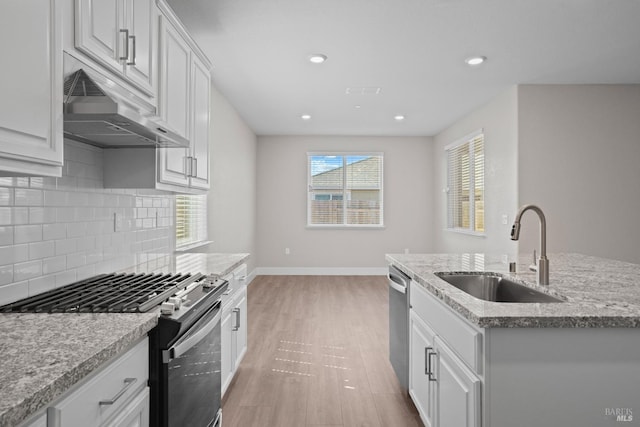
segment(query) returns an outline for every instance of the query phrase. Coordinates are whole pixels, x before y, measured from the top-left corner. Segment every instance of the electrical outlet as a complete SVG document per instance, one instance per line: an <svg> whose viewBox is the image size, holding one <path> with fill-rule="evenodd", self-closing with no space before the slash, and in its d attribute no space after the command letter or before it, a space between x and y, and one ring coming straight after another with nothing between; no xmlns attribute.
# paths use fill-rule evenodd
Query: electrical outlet
<svg viewBox="0 0 640 427"><path fill-rule="evenodd" d="M405 248L404 250L404 254L409 254L409 248Z"/></svg>
<svg viewBox="0 0 640 427"><path fill-rule="evenodd" d="M509 262L509 258L508 254L503 254L502 257L502 263L504 264L508 264Z"/></svg>
<svg viewBox="0 0 640 427"><path fill-rule="evenodd" d="M285 255L290 255L290 248L286 247L284 251Z"/></svg>
<svg viewBox="0 0 640 427"><path fill-rule="evenodd" d="M502 224L504 225L508 225L508 216L507 214L503 214L502 217Z"/></svg>
<svg viewBox="0 0 640 427"><path fill-rule="evenodd" d="M118 232L123 231L124 221L121 214L115 213L114 214L114 232Z"/></svg>

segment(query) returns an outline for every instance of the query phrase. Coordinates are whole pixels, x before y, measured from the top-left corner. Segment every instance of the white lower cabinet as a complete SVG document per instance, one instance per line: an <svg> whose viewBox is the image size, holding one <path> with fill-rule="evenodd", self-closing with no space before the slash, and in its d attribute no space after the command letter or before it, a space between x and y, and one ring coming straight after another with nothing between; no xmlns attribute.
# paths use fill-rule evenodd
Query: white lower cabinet
<svg viewBox="0 0 640 427"><path fill-rule="evenodd" d="M89 426L112 427L148 427L149 421L148 356L148 338L145 339L104 367L53 403L47 409L47 417L48 425L64 427L85 427Z"/></svg>
<svg viewBox="0 0 640 427"><path fill-rule="evenodd" d="M434 404L433 399L436 391L434 382L430 380L429 372L428 359L430 355L429 351L433 349L435 333L413 312L411 312L410 319L410 350L411 348L410 358L409 393L426 427L432 427L434 424Z"/></svg>
<svg viewBox="0 0 640 427"><path fill-rule="evenodd" d="M221 359L222 365L222 394L224 395L236 372L239 365L247 350L247 300L246 277L246 265L243 264L231 274L224 278L229 282L229 293L223 297L222 328L221 337L222 355Z"/></svg>
<svg viewBox="0 0 640 427"><path fill-rule="evenodd" d="M433 318L434 311L443 308L433 304L440 304L418 285L412 285L411 291L410 336L410 359L409 392L426 427L478 427L482 426L481 415L481 380L477 372L471 369L468 362L458 355L458 351L452 349L447 340L451 340L451 344L459 348L462 354L469 353L473 356L467 360L477 361L479 357L478 332L457 323L458 319L444 317L433 323L427 320ZM454 313L446 313L448 317Z"/></svg>

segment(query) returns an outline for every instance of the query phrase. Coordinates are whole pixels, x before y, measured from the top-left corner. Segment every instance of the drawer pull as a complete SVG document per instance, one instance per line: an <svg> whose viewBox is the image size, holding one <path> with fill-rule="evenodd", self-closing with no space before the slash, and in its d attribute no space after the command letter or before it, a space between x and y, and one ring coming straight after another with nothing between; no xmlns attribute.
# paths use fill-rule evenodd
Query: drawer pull
<svg viewBox="0 0 640 427"><path fill-rule="evenodd" d="M99 402L99 405L111 405L115 403L133 384L137 382L137 378L125 378L124 381L125 385L112 399L108 400L104 400Z"/></svg>

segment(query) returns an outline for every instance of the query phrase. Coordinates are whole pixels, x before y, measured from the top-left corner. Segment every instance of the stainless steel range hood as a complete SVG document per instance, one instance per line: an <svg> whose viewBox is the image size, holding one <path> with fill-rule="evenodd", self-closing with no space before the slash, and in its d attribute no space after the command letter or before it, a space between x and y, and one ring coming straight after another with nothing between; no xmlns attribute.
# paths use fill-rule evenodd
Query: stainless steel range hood
<svg viewBox="0 0 640 427"><path fill-rule="evenodd" d="M189 147L189 141L162 125L154 107L109 79L87 67L76 69L66 76L64 84L64 129L65 137L100 147L120 148L127 147ZM76 66L81 63L72 59Z"/></svg>

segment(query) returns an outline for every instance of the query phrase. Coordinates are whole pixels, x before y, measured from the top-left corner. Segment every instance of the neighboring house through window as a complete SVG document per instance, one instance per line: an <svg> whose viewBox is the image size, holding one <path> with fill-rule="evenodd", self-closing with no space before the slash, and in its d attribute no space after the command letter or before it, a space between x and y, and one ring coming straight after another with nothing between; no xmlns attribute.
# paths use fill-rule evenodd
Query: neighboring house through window
<svg viewBox="0 0 640 427"><path fill-rule="evenodd" d="M176 212L175 216L176 228L176 248L182 250L191 248L207 242L207 218L206 214L207 208L207 195L176 195Z"/></svg>
<svg viewBox="0 0 640 427"><path fill-rule="evenodd" d="M447 229L457 231L481 235L485 233L484 214L484 139L483 130L479 130L445 147L447 155Z"/></svg>
<svg viewBox="0 0 640 427"><path fill-rule="evenodd" d="M383 155L379 153L359 153L355 154L333 153L308 153L308 201L307 205L308 225L313 226L376 227L383 226Z"/></svg>

